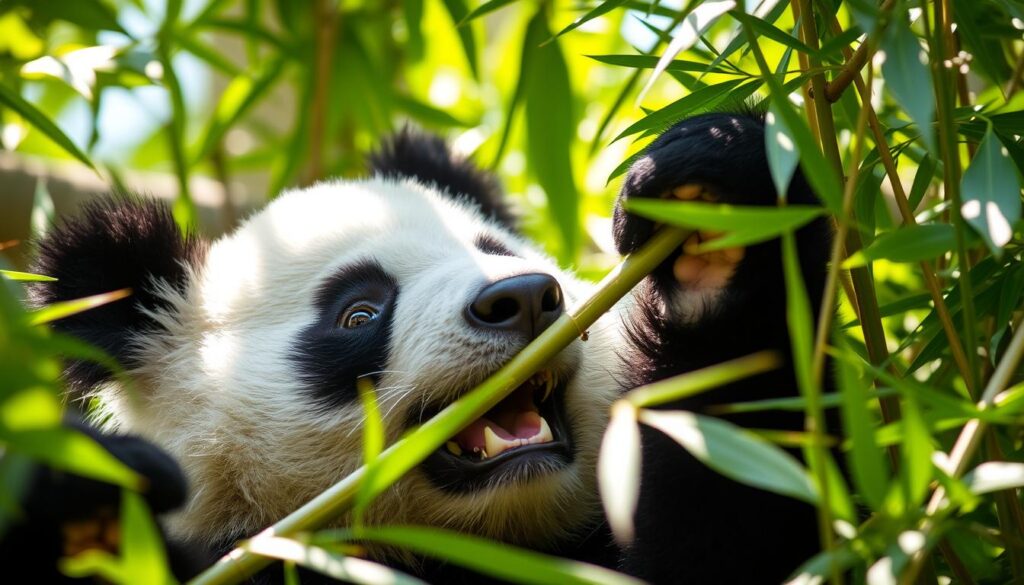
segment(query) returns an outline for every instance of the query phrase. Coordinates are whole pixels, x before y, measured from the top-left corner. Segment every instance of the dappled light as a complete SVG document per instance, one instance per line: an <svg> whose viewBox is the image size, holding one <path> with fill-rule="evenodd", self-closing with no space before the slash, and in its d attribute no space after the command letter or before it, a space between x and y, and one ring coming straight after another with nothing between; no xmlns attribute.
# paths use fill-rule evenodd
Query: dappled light
<svg viewBox="0 0 1024 585"><path fill-rule="evenodd" d="M654 585L682 583L920 584L1024 582L1024 36L1024 8L1017 0L746 0L402 0L263 0L14 0L0 5L0 448L0 582L228 585L333 581L382 585L489 582Z"/></svg>

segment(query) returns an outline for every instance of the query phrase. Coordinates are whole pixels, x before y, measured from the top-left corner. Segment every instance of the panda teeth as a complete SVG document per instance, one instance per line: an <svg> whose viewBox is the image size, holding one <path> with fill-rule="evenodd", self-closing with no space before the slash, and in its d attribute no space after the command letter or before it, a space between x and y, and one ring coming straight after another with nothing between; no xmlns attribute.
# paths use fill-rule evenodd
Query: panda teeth
<svg viewBox="0 0 1024 585"><path fill-rule="evenodd" d="M545 370L535 374L531 379L531 383L538 387L543 387L543 392L540 399L541 403L546 402L552 393L555 385L553 377L550 371Z"/></svg>
<svg viewBox="0 0 1024 585"><path fill-rule="evenodd" d="M553 391L554 387L554 381L552 377L548 371L546 374L544 385L544 392L540 402L546 402L551 395Z"/></svg>
<svg viewBox="0 0 1024 585"><path fill-rule="evenodd" d="M540 429L536 434L528 439L520 438L509 440L504 439L497 435L489 425L484 428L484 433L485 447L482 453L482 459L499 455L507 450L532 444L548 443L554 440L549 424L543 417L540 417Z"/></svg>

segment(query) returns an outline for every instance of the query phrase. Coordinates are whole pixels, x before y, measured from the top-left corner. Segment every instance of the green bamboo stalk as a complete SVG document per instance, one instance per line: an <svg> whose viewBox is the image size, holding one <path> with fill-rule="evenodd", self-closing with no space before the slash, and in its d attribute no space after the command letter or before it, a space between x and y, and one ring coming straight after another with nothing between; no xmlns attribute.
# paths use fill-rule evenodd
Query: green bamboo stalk
<svg viewBox="0 0 1024 585"><path fill-rule="evenodd" d="M980 387L981 371L977 351L979 329L970 275L971 259L966 241L969 228L961 213L962 201L960 186L962 178L961 153L956 131L954 115L956 90L955 71L944 66L945 61L953 56L955 49L953 9L949 0L937 0L934 6L934 28L928 36L931 51L936 56L931 60L937 101L937 116L944 166L944 185L947 196L951 203L950 216L955 229L962 307L964 340L971 378L968 382L969 386ZM996 516L1007 534L1019 535L1022 529L1018 521L1024 514L1016 497L1008 498L996 496ZM1011 543L1006 548L1015 582L1024 581L1024 549ZM927 14L923 22L927 25Z"/></svg>
<svg viewBox="0 0 1024 585"><path fill-rule="evenodd" d="M876 366L888 364L889 356L872 274L867 266L850 269L850 275L860 311L859 315L867 349L871 363ZM838 145L831 103L826 98L826 82L824 73L817 73L811 77L812 92L814 96L812 102L820 128L821 143L825 157L831 163L838 177L844 177L842 158ZM800 23L804 43L815 50L819 45L817 31L810 0L797 0L803 14ZM898 402L892 396L881 399L880 404L884 419L888 422L899 418ZM859 230L847 230L845 239L846 253L851 255L863 248ZM821 67L820 59L814 55L808 55L809 64L814 70ZM851 209L848 218L854 225L857 220Z"/></svg>
<svg viewBox="0 0 1024 585"><path fill-rule="evenodd" d="M509 362L477 387L384 451L374 463L373 485L369 488L372 495L379 494L422 461L448 438L485 413L550 361L551 357L585 334L586 330L679 246L691 232L673 227L665 227L658 231L643 247L628 256L598 284L593 295L581 303L572 314L564 314ZM365 465L253 538L289 536L322 527L340 516L350 508L366 476ZM188 585L228 585L240 582L272 562L269 558L256 555L237 547L208 569L190 581Z"/></svg>
<svg viewBox="0 0 1024 585"><path fill-rule="evenodd" d="M988 382L976 407L980 410L994 408L996 396L1007 387L1024 355L1024 324L1020 324L1002 358ZM953 478L959 478L966 472L971 461L980 446L988 424L980 419L974 417L964 425L950 452L946 470ZM935 530L937 524L935 517L944 512L948 501L945 489L940 485L933 493L926 508L926 517L921 526L921 530L926 536ZM927 551L923 549L913 554L900 580L900 584L907 585L913 583L927 556Z"/></svg>
<svg viewBox="0 0 1024 585"><path fill-rule="evenodd" d="M944 67L943 62L952 56L948 40L943 36L951 34L948 7L945 2L936 2L934 9L934 31L929 31L927 13L922 20L926 28L926 35L932 56L931 63L937 100L936 107L941 152L944 165L944 190L951 205L950 215L956 236L956 250L959 266L959 285L961 289L964 343L970 378L967 382L970 387L980 388L977 349L978 330L974 305L973 287L970 280L970 259L966 242L969 228L961 214L960 182L962 173L960 152L953 115L954 104L953 99L955 89L950 71Z"/></svg>

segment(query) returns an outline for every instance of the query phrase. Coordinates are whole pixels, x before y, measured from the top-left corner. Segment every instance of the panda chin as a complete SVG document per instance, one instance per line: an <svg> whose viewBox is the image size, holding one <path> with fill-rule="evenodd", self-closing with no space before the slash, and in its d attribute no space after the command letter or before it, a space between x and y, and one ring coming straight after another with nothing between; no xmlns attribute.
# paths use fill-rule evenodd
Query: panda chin
<svg viewBox="0 0 1024 585"><path fill-rule="evenodd" d="M525 482L563 469L573 462L572 447L564 410L565 383L554 380L550 371L542 371L516 389L481 418L474 421L421 463L421 468L436 487L453 492L465 492L498 487L508 484Z"/></svg>

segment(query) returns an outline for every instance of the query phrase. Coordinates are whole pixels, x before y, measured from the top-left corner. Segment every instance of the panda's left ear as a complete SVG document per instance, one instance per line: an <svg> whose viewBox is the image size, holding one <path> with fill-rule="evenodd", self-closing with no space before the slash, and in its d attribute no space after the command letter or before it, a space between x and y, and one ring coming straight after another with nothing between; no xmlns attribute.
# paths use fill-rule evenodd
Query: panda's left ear
<svg viewBox="0 0 1024 585"><path fill-rule="evenodd" d="M384 141L383 145L369 157L370 172L377 176L412 178L426 185L433 186L454 198L471 201L476 204L484 215L511 229L515 229L515 219L507 205L496 177L480 168L470 161L453 153L443 138L415 130L407 126Z"/></svg>

